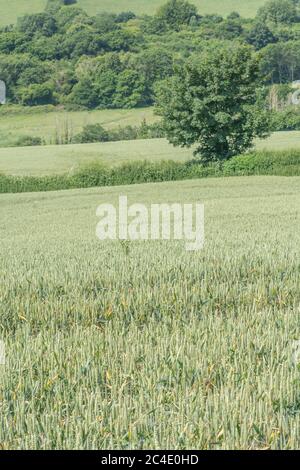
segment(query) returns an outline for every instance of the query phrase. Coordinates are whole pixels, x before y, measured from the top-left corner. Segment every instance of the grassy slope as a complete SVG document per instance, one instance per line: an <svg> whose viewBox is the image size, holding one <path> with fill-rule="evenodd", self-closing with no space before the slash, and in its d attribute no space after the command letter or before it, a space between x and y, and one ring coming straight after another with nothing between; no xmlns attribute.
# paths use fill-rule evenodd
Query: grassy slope
<svg viewBox="0 0 300 470"><path fill-rule="evenodd" d="M5 371L0 367L1 418L0 439L2 449L21 448L119 448L244 448L299 448L300 432L298 370L291 361L293 339L300 337L298 316L300 299L298 254L300 241L299 196L300 178L237 178L59 192L48 194L0 195L1 244L0 251L0 311L1 337L6 343L8 365ZM120 193L129 195L129 202L204 202L206 210L206 246L202 252L187 253L180 242L128 243L100 242L95 238L96 208L102 202L115 203Z"/></svg>
<svg viewBox="0 0 300 470"><path fill-rule="evenodd" d="M130 161L150 159L155 161L172 159L178 161L186 160L192 158L192 150L187 149L175 148L162 139L154 139L152 140L144 140L95 144L90 144L59 146L27 147L23 148L0 148L0 172L16 175L43 175L57 173L64 173L76 169L80 164L84 164L92 161L101 161L106 164L113 165ZM283 132L274 134L271 138L257 143L257 148L276 149L300 148L300 132Z"/></svg>
<svg viewBox="0 0 300 470"><path fill-rule="evenodd" d="M148 123L152 123L159 119L154 113L151 107L145 108L129 109L81 111L73 112L57 111L45 112L42 106L37 112L34 108L11 108L8 107L0 109L0 148L8 146L18 137L23 135L38 136L44 138L47 144L53 140L57 128L62 128L67 121L74 135L81 131L84 125L89 124L99 123L108 129L123 127L127 125L140 125L144 118ZM300 143L300 132L281 132L273 135L271 139L268 139L261 144L263 147L283 149L284 148L299 147ZM4 150L0 151L0 155L4 155L8 151ZM14 153L14 149L8 152Z"/></svg>
<svg viewBox="0 0 300 470"><path fill-rule="evenodd" d="M3 172L16 175L40 175L58 173L63 173L75 169L78 165L94 161L101 161L109 165L150 158L153 160L172 159L178 160L187 159L191 157L191 151L187 150L175 149L165 141L160 139L154 140L142 140L111 143L56 146L17 148L5 149L0 149L0 172Z"/></svg>
<svg viewBox="0 0 300 470"><path fill-rule="evenodd" d="M157 8L165 2L165 0L97 0L79 0L79 3L91 13L102 10L113 11L117 12L127 10L131 10L140 14L145 13L151 14L156 11ZM225 15L233 11L239 11L243 16L250 17L254 16L257 10L266 0L190 0L190 2L196 5L200 13L218 13L222 15Z"/></svg>
<svg viewBox="0 0 300 470"><path fill-rule="evenodd" d="M78 0L78 4L87 10L91 15L101 11L107 11L118 12L126 10L132 10L139 14L147 13L152 14L160 5L164 3L164 0ZM247 17L254 16L258 8L263 4L265 0L190 0L196 5L201 13L217 13L225 15L233 11L238 11L243 15ZM14 23L18 17L28 13L33 13L41 11L46 4L46 0L0 0L0 24L3 25Z"/></svg>
<svg viewBox="0 0 300 470"><path fill-rule="evenodd" d="M42 10L46 4L46 0L0 0L0 25L7 25L16 22L17 18L26 14L34 13L38 12Z"/></svg>
<svg viewBox="0 0 300 470"><path fill-rule="evenodd" d="M18 136L25 135L38 136L44 138L47 144L53 140L57 128L62 128L67 121L69 126L72 130L73 134L80 132L83 126L87 124L99 123L108 129L120 126L133 125L139 125L144 118L149 123L153 122L156 118L154 117L152 108L145 108L126 110L100 110L90 111L70 112L66 113L62 111L46 112L35 112L34 108L30 109L30 113L23 112L19 112L15 114L8 112L9 108L6 108L6 114L0 114L0 131L1 147L8 146L15 141Z"/></svg>

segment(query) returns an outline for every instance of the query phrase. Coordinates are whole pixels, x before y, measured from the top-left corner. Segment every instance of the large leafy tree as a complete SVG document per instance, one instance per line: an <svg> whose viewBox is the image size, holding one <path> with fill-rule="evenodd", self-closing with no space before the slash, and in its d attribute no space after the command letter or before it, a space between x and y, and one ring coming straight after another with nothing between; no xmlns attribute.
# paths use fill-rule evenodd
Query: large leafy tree
<svg viewBox="0 0 300 470"><path fill-rule="evenodd" d="M154 100L154 91L155 83L164 79L173 74L173 55L167 50L161 47L147 49L139 54L134 54L128 55L129 58L127 66L128 68L135 69L144 80L144 91L143 89L144 104L153 104Z"/></svg>
<svg viewBox="0 0 300 470"><path fill-rule="evenodd" d="M171 28L177 30L183 25L188 25L193 17L197 16L197 7L185 0L169 0L168 2L160 7L156 15L156 19L159 21L163 21Z"/></svg>
<svg viewBox="0 0 300 470"><path fill-rule="evenodd" d="M170 142L177 146L183 146L190 147L197 143L195 155L201 156L202 161L225 160L250 148L255 137L265 136L268 129L267 121L262 112L257 112L255 105L257 94L256 90L259 74L259 68L257 59L250 47L238 44L234 46L231 43L230 47L226 46L212 47L195 56L191 57L185 64L178 67L173 77L161 83L157 91L157 111L163 118L163 125Z"/></svg>
<svg viewBox="0 0 300 470"><path fill-rule="evenodd" d="M288 41L284 43L282 41L275 44L270 44L260 51L261 59L261 69L262 75L266 77L270 83L289 83L297 79L300 75L300 41Z"/></svg>
<svg viewBox="0 0 300 470"><path fill-rule="evenodd" d="M114 102L115 107L126 108L132 108L144 104L143 98L144 94L145 84L145 78L138 71L134 70L125 70L119 74L115 93Z"/></svg>
<svg viewBox="0 0 300 470"><path fill-rule="evenodd" d="M246 41L250 44L254 46L256 50L262 49L263 48L270 44L277 42L277 40L270 29L269 28L264 22L260 21L260 22L255 23L251 29L248 33L246 37Z"/></svg>
<svg viewBox="0 0 300 470"><path fill-rule="evenodd" d="M41 34L45 36L50 36L54 34L57 30L57 25L55 19L47 12L40 13L31 15L26 15L18 19L17 26L17 30L21 32L26 34L33 35L37 33Z"/></svg>
<svg viewBox="0 0 300 470"><path fill-rule="evenodd" d="M39 105L54 104L53 91L53 85L50 83L44 83L42 84L32 84L27 87L23 87L19 88L18 93L17 91L18 100L21 104L31 106Z"/></svg>
<svg viewBox="0 0 300 470"><path fill-rule="evenodd" d="M260 21L268 22L276 24L291 24L297 21L297 10L296 6L297 2L292 0L269 0L264 6L260 8L258 12L257 17Z"/></svg>

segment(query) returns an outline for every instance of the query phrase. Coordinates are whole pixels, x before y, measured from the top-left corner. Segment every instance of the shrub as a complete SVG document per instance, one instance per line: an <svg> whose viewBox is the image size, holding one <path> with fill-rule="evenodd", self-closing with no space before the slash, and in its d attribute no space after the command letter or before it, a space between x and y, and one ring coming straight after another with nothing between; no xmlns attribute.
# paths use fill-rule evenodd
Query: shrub
<svg viewBox="0 0 300 470"><path fill-rule="evenodd" d="M109 139L109 135L107 131L99 124L89 124L84 127L82 132L77 135L73 138L73 142L76 143L88 143L103 142L107 142Z"/></svg>
<svg viewBox="0 0 300 470"><path fill-rule="evenodd" d="M115 18L116 23L125 23L131 20L131 19L135 19L136 17L135 13L134 13L130 11L124 11L126 12L121 12L121 13L117 15L116 20Z"/></svg>
<svg viewBox="0 0 300 470"><path fill-rule="evenodd" d="M300 130L300 110L295 107L291 108L288 108L281 111L275 111L271 113L271 123L272 131L287 131Z"/></svg>
<svg viewBox="0 0 300 470"><path fill-rule="evenodd" d="M140 126L130 126L130 125L123 127L119 126L119 128L107 131L99 124L88 125L83 128L82 132L73 137L72 143L89 143L100 142L115 141L130 140L145 139L160 138L164 137L164 132L160 123L148 124L144 119Z"/></svg>
<svg viewBox="0 0 300 470"><path fill-rule="evenodd" d="M27 87L23 87L18 90L18 96L20 103L24 105L31 106L51 104L54 102L53 93L53 86L47 83L43 84L32 84Z"/></svg>
<svg viewBox="0 0 300 470"><path fill-rule="evenodd" d="M28 146L39 146L43 145L43 141L40 137L34 136L28 136L24 135L24 136L19 137L17 141L16 142L15 146L23 147Z"/></svg>

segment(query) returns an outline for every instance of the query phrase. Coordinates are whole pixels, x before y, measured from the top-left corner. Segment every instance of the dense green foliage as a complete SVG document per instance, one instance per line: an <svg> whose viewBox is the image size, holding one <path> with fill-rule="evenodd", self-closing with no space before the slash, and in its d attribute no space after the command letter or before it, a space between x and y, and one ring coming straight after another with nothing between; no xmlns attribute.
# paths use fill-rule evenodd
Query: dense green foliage
<svg viewBox="0 0 300 470"><path fill-rule="evenodd" d="M251 153L247 155L237 156L222 164L214 163L207 165L202 165L195 161L182 162L166 161L157 162L143 161L132 162L112 167L97 163L93 163L83 166L73 174L46 176L23 176L19 177L0 174L0 193L14 193L48 191L53 191L67 189L125 185L155 182L176 181L209 177L263 175L300 176L300 150L291 150L280 152L268 151Z"/></svg>
<svg viewBox="0 0 300 470"><path fill-rule="evenodd" d="M118 14L104 13L91 17L74 2L62 2L58 0L50 0L44 12L21 17L15 26L3 27L0 32L0 78L6 82L9 102L32 106L47 104L59 104L73 109L90 108L129 108L153 104L155 87L158 82L173 75L174 67L186 60L192 54L197 54L210 45L219 50L227 41L232 48L236 42L251 45L257 52L260 64L261 84L285 83L300 77L299 62L300 24L297 4L291 0L271 2L261 9L254 20L244 19L234 12L226 18L216 15L204 15L186 0L171 0L161 7L154 16L137 17L130 11Z"/></svg>
<svg viewBox="0 0 300 470"><path fill-rule="evenodd" d="M197 8L185 0L170 0L158 9L157 13L154 18L154 21L160 24L162 28L174 30L180 30L183 25L188 25L193 24L194 21L197 21L198 15Z"/></svg>
<svg viewBox="0 0 300 470"><path fill-rule="evenodd" d="M258 62L248 46L241 45L216 50L212 48L191 58L182 66L177 69L174 76L161 84L157 94L157 111L163 118L163 127L170 142L178 146L190 147L197 144L194 154L200 156L204 161L225 160L235 155L242 153L251 147L254 137L264 137L269 129L268 120L261 110L256 109L257 95L256 91L259 81Z"/></svg>
<svg viewBox="0 0 300 470"><path fill-rule="evenodd" d="M298 3L298 1L282 0L269 0L264 6L260 8L257 15L260 20L273 24L285 24L290 25L298 20L296 4Z"/></svg>
<svg viewBox="0 0 300 470"><path fill-rule="evenodd" d="M271 113L271 127L273 131L289 131L300 130L300 113L299 108L294 106L295 107L290 107L282 110Z"/></svg>

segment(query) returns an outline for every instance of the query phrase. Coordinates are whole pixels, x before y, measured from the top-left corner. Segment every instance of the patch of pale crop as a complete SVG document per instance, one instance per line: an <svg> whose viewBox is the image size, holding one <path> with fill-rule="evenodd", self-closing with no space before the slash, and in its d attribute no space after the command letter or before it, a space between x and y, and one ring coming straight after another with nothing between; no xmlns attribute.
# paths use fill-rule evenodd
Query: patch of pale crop
<svg viewBox="0 0 300 470"><path fill-rule="evenodd" d="M300 244L300 178L257 177L214 180L33 194L0 195L1 237L0 266L0 335L6 346L6 366L0 366L0 446L4 449L189 448L210 449L296 449L300 443L300 372L292 358L292 343L299 338L300 272L299 248ZM100 202L116 202L120 193L128 195L130 201L147 203L161 201L204 201L206 210L206 246L200 253L187 253L180 242L148 242L138 243L100 242L95 238L96 208Z"/></svg>

